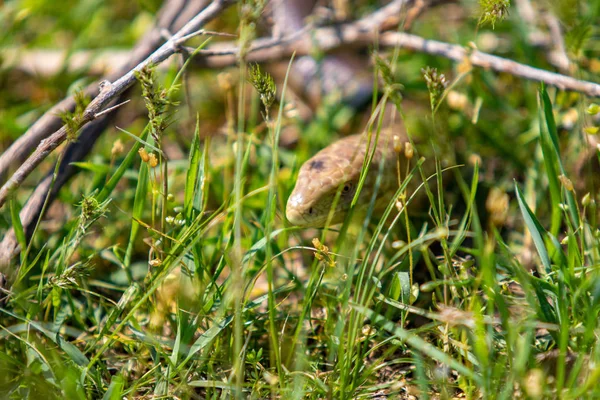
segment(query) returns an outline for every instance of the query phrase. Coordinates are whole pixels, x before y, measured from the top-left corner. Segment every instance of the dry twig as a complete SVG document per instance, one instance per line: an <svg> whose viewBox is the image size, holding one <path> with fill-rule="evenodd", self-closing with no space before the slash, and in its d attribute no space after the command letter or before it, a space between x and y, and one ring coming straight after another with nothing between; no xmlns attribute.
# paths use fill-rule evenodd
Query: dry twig
<svg viewBox="0 0 600 400"><path fill-rule="evenodd" d="M347 45L368 46L373 44L375 39L379 36L378 42L381 47L397 47L444 57L459 62L467 61L473 66L492 69L526 79L542 82L560 89L580 92L592 97L600 97L600 85L592 82L580 80L561 74L529 66L515 61L461 46L423 38L419 36L402 32L382 32L363 29L364 20L346 24L334 28L330 27L317 28L311 35L303 32L279 39L266 38L254 40L247 54L247 61L252 62L267 62L287 57L294 52L298 55L310 54L316 46L320 51L327 52ZM221 68L235 64L240 50L231 43L212 46L208 49L200 51L196 63L202 67Z"/></svg>
<svg viewBox="0 0 600 400"><path fill-rule="evenodd" d="M144 60L164 42L160 31L167 29L176 30L175 26L180 28L207 5L209 0L166 0L158 15L157 22L157 27L146 34L136 45L133 51L128 52L128 57L124 60L124 56L111 59L113 69L113 73L105 78L109 81L115 81ZM9 169L13 165L24 160L41 141L48 137L62 126L62 120L60 115L66 111L71 112L75 109L74 97L70 96L62 100L45 113L0 156L0 182L4 182ZM89 99L97 96L99 91L98 83L89 85L83 92ZM70 60L81 59L76 54ZM44 62L46 68L52 62Z"/></svg>
<svg viewBox="0 0 600 400"><path fill-rule="evenodd" d="M226 8L235 2L233 0L215 0L177 32L158 49L134 68L114 82L107 82L102 88L100 92L88 106L84 112L78 124L79 128L94 120L96 114L100 113L109 103L119 96L135 82L135 72L151 64L158 64L181 50L178 43L181 38L196 31L218 15ZM67 127L63 126L46 139L42 140L32 155L23 163L6 183L0 189L0 208L4 205L11 192L20 186L29 174L55 149L67 139Z"/></svg>
<svg viewBox="0 0 600 400"><path fill-rule="evenodd" d="M63 161L59 168L54 184L51 172L37 184L35 189L21 211L20 218L26 233L30 234L41 213L42 207L47 197L50 203L57 194L60 188L77 170L71 163L82 159L90 152L95 141L106 128L114 115L106 108L95 115L95 120L82 128L77 142L70 144L64 154ZM173 30L183 26L202 10L207 5L208 1L167 0L159 12L156 26L141 39L130 53L128 62L124 62L109 78L115 80L143 61L151 54L164 42L161 33L164 29ZM73 109L75 104L72 98L66 98L52 108L47 112L0 157L0 174L7 171L9 165L27 155L33 147L50 134L60 128L62 122L58 112ZM19 250L14 231L10 229L5 235L0 245L0 272L8 272L6 269L13 257L18 254ZM91 96L98 92L98 84L93 84L86 89L86 93Z"/></svg>

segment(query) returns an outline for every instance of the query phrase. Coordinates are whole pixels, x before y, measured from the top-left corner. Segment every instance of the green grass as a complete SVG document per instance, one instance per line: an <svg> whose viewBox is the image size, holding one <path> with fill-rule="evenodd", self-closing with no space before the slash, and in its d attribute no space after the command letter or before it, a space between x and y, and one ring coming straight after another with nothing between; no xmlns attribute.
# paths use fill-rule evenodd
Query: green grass
<svg viewBox="0 0 600 400"><path fill-rule="evenodd" d="M45 221L28 243L17 215L30 188L24 188L0 212L1 229L15 228L22 251L9 300L0 306L0 398L198 398L367 399L375 396L433 398L600 398L600 238L598 222L598 151L590 148L582 127L596 124L590 99L481 70L454 75L447 61L399 50L376 60L384 84L370 111L351 110L328 98L309 122L291 117L287 77L278 83L278 102L271 106L272 87L265 72L245 64L229 70L197 74L189 65L145 75L144 99L137 92L130 106L137 112L123 128L107 131L77 177L60 192L61 207L52 207ZM285 220L285 205L300 164L343 131L366 129L375 138L384 127L379 109L392 108L411 134L416 151L394 197L383 213L374 211L375 197L365 212L352 214L343 225L322 230L293 228ZM507 56L536 66L518 20L495 21L496 34L503 34L516 46ZM427 84L421 69L431 65L450 78L449 88L466 99L467 106L454 106L444 85ZM447 40L474 40L482 29L475 16ZM190 86L193 111L179 103ZM298 141L295 147L281 146L284 137L295 134ZM242 35L252 34L253 21L241 20ZM140 155L141 148L157 157L156 166ZM578 42L578 51L590 57L599 55ZM417 33L433 38L431 27L417 27ZM123 141L124 151L111 153L115 140ZM573 111L578 113L573 128L566 123Z"/></svg>

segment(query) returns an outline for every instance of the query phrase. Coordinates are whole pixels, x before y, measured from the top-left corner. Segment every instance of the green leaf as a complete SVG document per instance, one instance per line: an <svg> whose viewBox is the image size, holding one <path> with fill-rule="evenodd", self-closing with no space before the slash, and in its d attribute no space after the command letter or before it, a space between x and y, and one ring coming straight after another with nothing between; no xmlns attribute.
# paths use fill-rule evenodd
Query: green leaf
<svg viewBox="0 0 600 400"><path fill-rule="evenodd" d="M228 316L226 317L214 322L212 326L201 335L194 343L189 350L186 358L182 361L181 366L185 365L196 353L200 351L204 348L224 329L233 321L233 316Z"/></svg>
<svg viewBox="0 0 600 400"><path fill-rule="evenodd" d="M138 151L143 141L146 137L148 133L149 125L147 125L142 133L139 138L142 142L136 140L131 149L123 161L117 169L113 175L106 184L100 193L97 197L97 200L101 203L107 199L115 188L118 183L123 176L134 160L138 155Z"/></svg>
<svg viewBox="0 0 600 400"><path fill-rule="evenodd" d="M540 121L540 130L542 137L542 148L544 155L544 159L551 188L553 223L551 232L555 237L558 232L558 226L555 226L554 213L560 213L558 206L561 198L560 193L560 186L557 169L560 171L560 175L567 175L561 161L559 144L556 124L554 119L552 102L549 97L544 85L541 85L540 92L540 96L543 107L543 120ZM575 229L580 226L580 218L576 202L572 191L564 189L570 216ZM556 201L555 197L559 198Z"/></svg>
<svg viewBox="0 0 600 400"><path fill-rule="evenodd" d="M550 260L543 238L547 233L542 227L534 214L528 206L521 191L515 181L515 191L520 209L521 213L530 232L536 248L546 272L548 274L552 272Z"/></svg>
<svg viewBox="0 0 600 400"><path fill-rule="evenodd" d="M75 368L68 366L57 366L54 368L61 368L61 374L65 374L64 375L60 382L66 399L70 399L77 400L75 399L85 400L86 398L84 388L79 378L79 372Z"/></svg>
<svg viewBox="0 0 600 400"><path fill-rule="evenodd" d="M298 227L290 227L288 228L284 228L273 231L268 237L264 237L257 241L247 252L243 257L242 264L244 264L248 262L250 258L260 251L263 250L267 243L278 235L283 232L288 231L298 230Z"/></svg>
<svg viewBox="0 0 600 400"><path fill-rule="evenodd" d="M185 215L187 220L191 220L193 217L192 210L193 212L193 201L195 193L197 189L197 177L199 173L200 165L200 156L199 133L199 116L197 116L196 126L191 145L190 153L189 155L188 170L186 176L186 182L184 194L184 201Z"/></svg>
<svg viewBox="0 0 600 400"><path fill-rule="evenodd" d="M109 166L106 165L89 162L73 162L69 164L77 167L83 170L94 172L100 175L104 175L108 173L110 170Z"/></svg>
<svg viewBox="0 0 600 400"><path fill-rule="evenodd" d="M119 400L123 398L123 391L125 383L125 378L119 374L112 376L110 384L102 399L105 400Z"/></svg>
<svg viewBox="0 0 600 400"><path fill-rule="evenodd" d="M21 255L23 256L27 248L26 237L22 223L20 219L20 208L13 196L10 201L10 212L12 225L18 242L21 249ZM22 259L22 264L26 261Z"/></svg>
<svg viewBox="0 0 600 400"><path fill-rule="evenodd" d="M548 301L548 298L541 285L538 285L539 281L531 280L532 285L539 303L542 315L540 316L544 322L553 323L557 323L557 317L554 309Z"/></svg>
<svg viewBox="0 0 600 400"><path fill-rule="evenodd" d="M131 228L128 243L123 262L124 267L129 277L131 277L129 271L130 262L136 237L140 226L139 222L142 218L148 193L149 175L149 168L148 163L143 162L140 166L137 183L132 212Z"/></svg>
<svg viewBox="0 0 600 400"><path fill-rule="evenodd" d="M410 279L409 273L405 271L399 271L394 273L389 291L389 297L397 301L401 301L402 303L409 304L410 302L410 294L411 290Z"/></svg>
<svg viewBox="0 0 600 400"><path fill-rule="evenodd" d="M558 140L555 133L556 129L552 112L552 107L549 103L549 98L546 102L547 94L542 85L539 98L540 104L539 111L540 142L542 150L544 163L548 180L550 196L550 207L552 216L550 232L554 235L557 235L562 221L562 213L559 205L561 202L561 194L560 183L558 178L559 174L557 165L558 163L557 157L558 151Z"/></svg>
<svg viewBox="0 0 600 400"><path fill-rule="evenodd" d="M204 144L203 154L198 167L199 168L196 182L194 195L193 200L193 209L198 211L199 213L203 213L205 210L207 199L208 187L205 183L207 178L210 143L210 138L206 138Z"/></svg>
<svg viewBox="0 0 600 400"><path fill-rule="evenodd" d="M177 328L177 332L171 356L170 355L170 360L173 365L176 365L178 360L178 355L180 350L181 344L182 324L183 318L182 318L180 310L178 308Z"/></svg>

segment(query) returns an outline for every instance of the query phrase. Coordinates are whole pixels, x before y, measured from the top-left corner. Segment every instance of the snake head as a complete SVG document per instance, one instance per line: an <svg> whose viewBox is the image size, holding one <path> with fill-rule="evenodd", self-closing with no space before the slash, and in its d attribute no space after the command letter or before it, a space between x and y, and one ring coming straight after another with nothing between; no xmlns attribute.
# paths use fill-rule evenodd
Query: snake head
<svg viewBox="0 0 600 400"><path fill-rule="evenodd" d="M286 210L286 217L294 225L305 227L324 227L331 215L330 225L342 222L355 194L362 164L364 157L364 151L360 152L360 136L352 136L340 140L319 152L301 166L295 186L288 200Z"/></svg>
<svg viewBox="0 0 600 400"><path fill-rule="evenodd" d="M332 225L343 222L355 195L366 154L366 144L364 138L360 135L353 135L340 140L322 150L303 164L299 171L296 184L288 200L286 210L286 217L294 225L305 227L324 227L328 221ZM389 141L382 138L375 151L363 186L357 201L358 207L369 203L379 174L383 172L384 178L381 182L379 193L384 194L397 183L395 163L395 155L390 149ZM382 160L391 156L383 171L378 170Z"/></svg>
<svg viewBox="0 0 600 400"><path fill-rule="evenodd" d="M350 206L356 190L356 182L352 180L345 181L343 185L336 185L329 179L316 181L302 180L299 179L293 191L288 200L286 210L286 217L293 225L305 227L325 227L331 211L330 225L342 222Z"/></svg>

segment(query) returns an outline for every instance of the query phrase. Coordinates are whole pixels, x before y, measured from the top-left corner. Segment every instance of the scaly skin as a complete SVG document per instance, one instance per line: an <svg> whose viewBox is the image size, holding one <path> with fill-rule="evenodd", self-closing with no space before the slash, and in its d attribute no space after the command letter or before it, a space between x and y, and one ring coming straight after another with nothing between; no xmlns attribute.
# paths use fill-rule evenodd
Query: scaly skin
<svg viewBox="0 0 600 400"><path fill-rule="evenodd" d="M288 200L286 210L286 217L294 225L306 227L323 227L326 223L338 191L340 193L330 225L341 223L344 219L357 189L361 171L367 150L368 139L366 135L357 134L340 139L319 152L303 164L300 169L296 184ZM370 202L376 183L380 168L380 163L384 160L382 180L377 194L378 202L387 204L398 187L397 164L398 156L404 161L404 155L395 153L393 147L393 131L381 132L373 158L363 187L359 196L357 206L366 207ZM371 139L375 141L375 132Z"/></svg>

